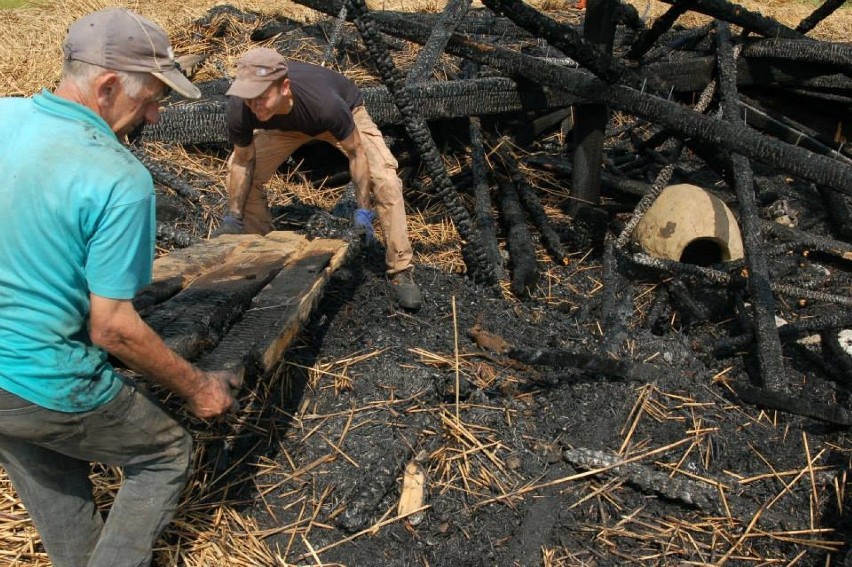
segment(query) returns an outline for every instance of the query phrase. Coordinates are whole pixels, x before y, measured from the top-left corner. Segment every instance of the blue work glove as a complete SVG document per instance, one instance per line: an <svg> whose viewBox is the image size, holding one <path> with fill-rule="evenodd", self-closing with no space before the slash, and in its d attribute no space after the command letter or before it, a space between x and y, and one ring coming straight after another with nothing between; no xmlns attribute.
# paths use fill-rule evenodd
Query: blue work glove
<svg viewBox="0 0 852 567"><path fill-rule="evenodd" d="M369 209L359 208L355 212L353 221L356 229L359 233L363 232L366 245L375 241L375 232L372 224L375 217L375 213Z"/></svg>
<svg viewBox="0 0 852 567"><path fill-rule="evenodd" d="M227 213L223 218L218 228L214 232L213 237L223 234L244 234L245 232L244 224L241 218L236 217L233 214Z"/></svg>

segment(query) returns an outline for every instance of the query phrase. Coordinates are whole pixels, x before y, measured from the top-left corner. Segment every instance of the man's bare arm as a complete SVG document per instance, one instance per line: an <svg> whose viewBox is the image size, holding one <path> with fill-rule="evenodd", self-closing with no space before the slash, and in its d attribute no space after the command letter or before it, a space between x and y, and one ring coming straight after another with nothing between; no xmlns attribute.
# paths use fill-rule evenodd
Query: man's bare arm
<svg viewBox="0 0 852 567"><path fill-rule="evenodd" d="M252 184L255 161L255 148L253 144L243 147L235 145L226 184L229 196L228 203L228 213L241 220L244 211L244 207Z"/></svg>
<svg viewBox="0 0 852 567"><path fill-rule="evenodd" d="M366 209L370 209L370 169L365 147L364 147L360 136L356 128L350 135L339 143L346 153L349 160L350 175L356 188L356 201L358 208Z"/></svg>
<svg viewBox="0 0 852 567"><path fill-rule="evenodd" d="M132 368L186 399L192 413L201 418L207 418L219 415L230 409L234 401L231 390L240 386L237 376L230 372L204 372L196 368L168 347L158 335L142 320L129 300L116 300L90 294L91 308L89 320L91 337L94 343L107 351Z"/></svg>

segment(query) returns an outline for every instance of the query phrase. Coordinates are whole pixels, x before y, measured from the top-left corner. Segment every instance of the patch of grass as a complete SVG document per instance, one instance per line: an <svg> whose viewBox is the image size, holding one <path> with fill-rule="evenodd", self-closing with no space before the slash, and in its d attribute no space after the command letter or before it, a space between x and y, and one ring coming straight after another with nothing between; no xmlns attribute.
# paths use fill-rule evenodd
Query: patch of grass
<svg viewBox="0 0 852 567"><path fill-rule="evenodd" d="M13 9L18 8L24 6L27 2L27 0L0 0L0 10L5 9Z"/></svg>

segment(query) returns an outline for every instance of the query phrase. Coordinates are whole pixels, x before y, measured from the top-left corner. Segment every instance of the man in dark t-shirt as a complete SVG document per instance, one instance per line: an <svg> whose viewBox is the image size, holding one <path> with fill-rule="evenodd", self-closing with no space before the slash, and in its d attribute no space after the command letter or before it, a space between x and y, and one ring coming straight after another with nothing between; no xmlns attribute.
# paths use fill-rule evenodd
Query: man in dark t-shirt
<svg viewBox="0 0 852 567"><path fill-rule="evenodd" d="M353 221L364 230L367 238L373 238L374 207L385 237L387 273L399 305L406 309L419 309L422 302L420 290L412 278L412 249L408 238L401 181L396 172L398 164L384 142L383 136L367 112L361 92L353 82L337 72L312 64L287 60L274 49L256 48L245 53L238 63L236 79L227 92L229 96L226 117L229 139L235 146L228 163L227 187L229 195L228 208L217 233L266 233L272 229L272 219L263 187L283 162L298 148L309 141L320 140L332 144L348 157L351 177L356 189L357 210Z"/></svg>

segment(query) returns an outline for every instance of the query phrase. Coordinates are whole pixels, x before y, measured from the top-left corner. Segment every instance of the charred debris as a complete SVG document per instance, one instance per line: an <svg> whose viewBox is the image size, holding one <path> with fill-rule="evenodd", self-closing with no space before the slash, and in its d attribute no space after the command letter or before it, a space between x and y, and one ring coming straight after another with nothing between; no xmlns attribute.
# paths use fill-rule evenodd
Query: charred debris
<svg viewBox="0 0 852 567"><path fill-rule="evenodd" d="M378 78L363 89L370 113L392 142L412 198L438 200L460 236L466 274L474 284L496 290L502 281L519 300L542 302L541 275L549 262L563 267L578 256L596 255L604 266L603 291L573 313L582 325L584 317L603 321L596 353L521 349L510 355L529 365L568 367L636 380L654 373L631 359L626 344L631 329L642 328L656 334L685 332L694 351L734 370L725 381L730 393L746 403L802 415L840 426L852 425L847 393L852 380L852 341L843 329L852 328L852 243L852 146L846 143L852 117L852 45L814 40L807 34L844 3L827 0L794 29L725 0L667 1L672 6L649 26L634 7L614 0L589 0L587 11L541 12L518 0L484 0L485 8L472 8L469 0L450 0L441 14L369 11L362 0L296 0L329 17L311 25L220 6L198 21L193 32L226 43L235 21L253 26L251 41L271 42L285 53L304 53L310 61L342 68L364 62ZM634 238L637 227L667 187L677 184L697 185L734 214L745 255L725 258L725 236L700 234L674 259L652 254ZM224 115L228 70L221 68L223 78L202 83L203 100L169 106L158 123L142 130L139 140L182 144L203 150L227 151ZM190 202L199 202L194 182L174 174L174 165L146 154L141 143L137 151L159 181ZM315 161L313 178L346 184L345 166L329 171L327 157ZM160 238L171 247L182 247L198 238L160 222ZM678 27L676 19L690 11L709 16L710 24L692 28ZM817 397L804 384L816 381L827 385ZM636 309L635 293L646 288L645 308ZM465 165L451 174L447 154ZM401 54L417 45L404 67ZM678 211L668 221L676 228Z"/></svg>

